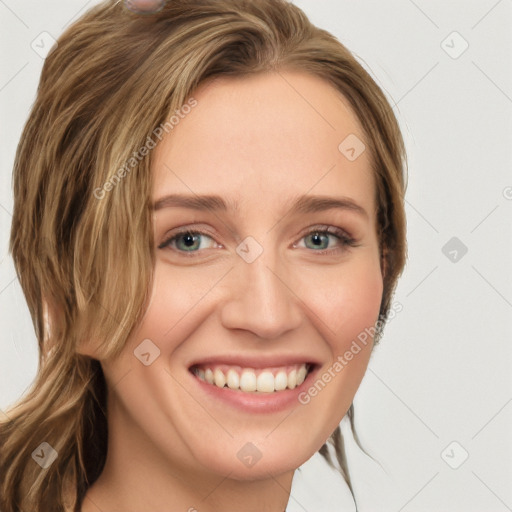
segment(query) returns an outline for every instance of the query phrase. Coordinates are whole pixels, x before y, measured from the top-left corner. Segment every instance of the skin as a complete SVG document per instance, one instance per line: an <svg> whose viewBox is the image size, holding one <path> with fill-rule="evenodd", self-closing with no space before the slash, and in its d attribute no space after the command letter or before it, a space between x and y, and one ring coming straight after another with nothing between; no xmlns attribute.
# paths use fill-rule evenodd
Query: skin
<svg viewBox="0 0 512 512"><path fill-rule="evenodd" d="M197 211L182 207L165 207L154 212L155 267L150 304L141 323L130 336L121 355L115 360L101 361L108 385L109 446L105 470L86 495L82 512L188 511L211 512L242 510L249 512L281 512L287 506L294 470L310 458L330 436L350 406L367 367L373 343L369 342L306 406L298 402L287 410L265 414L250 414L206 397L196 386L188 367L196 358L226 354L310 354L320 363L319 376L328 371L337 357L344 354L358 334L377 321L383 288L376 220L375 187L368 150L351 162L337 148L350 133L364 140L361 126L344 99L332 86L318 78L302 72L282 71L243 78L220 78L201 85L193 95L199 104L157 145L153 161L155 201L171 193L220 195L225 201L238 203L237 211ZM305 214L291 213L290 204L301 194L349 198L366 210L366 216L343 208ZM197 245L193 256L188 258L183 237L170 246L159 248L180 227L209 230ZM307 232L318 226L338 226L356 240L356 247L345 246L334 235L325 235L318 249ZM160 349L160 355L147 367L134 356L134 349L148 337ZM249 264L235 250L246 236L252 236L264 250L261 255ZM237 458L237 453L248 441L259 449L262 458L249 468ZM84 346L81 351L94 357L94 349Z"/></svg>

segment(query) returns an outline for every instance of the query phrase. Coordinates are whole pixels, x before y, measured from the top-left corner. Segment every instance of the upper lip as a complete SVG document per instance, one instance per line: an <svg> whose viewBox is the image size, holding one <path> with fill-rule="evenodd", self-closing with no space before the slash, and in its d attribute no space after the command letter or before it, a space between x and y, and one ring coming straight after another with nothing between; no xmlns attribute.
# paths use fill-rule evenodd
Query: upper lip
<svg viewBox="0 0 512 512"><path fill-rule="evenodd" d="M256 369L278 367L306 363L316 365L321 364L311 356L294 354L292 355L256 355L252 356L248 355L233 354L229 355L224 355L210 356L193 361L188 367L191 368L195 366L222 365L239 366L243 368L252 368Z"/></svg>

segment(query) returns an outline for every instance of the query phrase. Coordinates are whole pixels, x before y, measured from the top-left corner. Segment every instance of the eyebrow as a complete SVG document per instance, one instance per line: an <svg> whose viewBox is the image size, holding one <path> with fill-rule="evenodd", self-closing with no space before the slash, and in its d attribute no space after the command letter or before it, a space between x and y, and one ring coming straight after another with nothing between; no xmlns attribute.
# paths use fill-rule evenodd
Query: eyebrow
<svg viewBox="0 0 512 512"><path fill-rule="evenodd" d="M227 203L221 196L215 195L193 195L173 194L162 197L153 203L152 208L155 212L164 208L175 207L182 207L202 211L219 211L238 210L238 204L231 202ZM319 212L334 209L339 209L348 211L352 211L364 217L369 218L368 214L364 208L351 199L346 197L319 196L303 195L297 198L287 213L296 213L305 214Z"/></svg>

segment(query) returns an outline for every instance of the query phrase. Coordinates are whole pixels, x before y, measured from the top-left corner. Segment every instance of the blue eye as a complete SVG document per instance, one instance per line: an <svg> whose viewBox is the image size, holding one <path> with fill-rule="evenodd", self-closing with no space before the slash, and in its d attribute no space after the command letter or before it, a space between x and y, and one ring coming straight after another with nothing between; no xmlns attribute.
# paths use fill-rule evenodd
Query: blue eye
<svg viewBox="0 0 512 512"><path fill-rule="evenodd" d="M356 241L339 228L332 226L323 226L320 228L310 229L300 240L310 241L303 244L305 245L294 244L294 247L303 247L319 254L328 254L338 252L342 252L347 246L356 247ZM157 247L160 249L169 248L180 253L191 255L198 252L202 249L214 248L218 246L212 237L208 233L188 229L174 234ZM334 247L329 247L330 240L334 240Z"/></svg>
<svg viewBox="0 0 512 512"><path fill-rule="evenodd" d="M320 229L311 230L300 240L310 241L312 245L304 244L307 249L314 249L314 252L318 252L321 254L329 253L339 251L348 246L355 246L356 244L354 239L350 237L342 230L333 226L327 226ZM339 243L333 247L329 247L329 242L333 239Z"/></svg>
<svg viewBox="0 0 512 512"><path fill-rule="evenodd" d="M313 246L308 248L321 249L327 249L329 245L331 235L321 232L315 232L307 235L304 239L310 240ZM306 248L307 246L307 242L306 244Z"/></svg>
<svg viewBox="0 0 512 512"><path fill-rule="evenodd" d="M183 252L196 252L200 249L204 249L201 238L207 238L213 241L211 237L205 233L197 231L188 230L175 234L159 246L159 248L171 247L172 249Z"/></svg>

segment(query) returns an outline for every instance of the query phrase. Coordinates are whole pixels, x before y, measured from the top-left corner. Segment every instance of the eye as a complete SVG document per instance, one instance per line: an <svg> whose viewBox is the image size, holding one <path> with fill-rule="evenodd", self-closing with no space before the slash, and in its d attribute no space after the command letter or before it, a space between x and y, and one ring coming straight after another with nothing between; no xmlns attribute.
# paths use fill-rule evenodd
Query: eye
<svg viewBox="0 0 512 512"><path fill-rule="evenodd" d="M293 244L293 248L302 247L309 249L318 254L332 254L344 251L348 247L357 247L356 240L348 235L345 231L334 226L318 226L308 230L306 234L299 240L306 242ZM221 248L209 233L199 230L185 229L174 233L158 246L159 249L169 248L172 250L185 255L192 256L205 249L217 248Z"/></svg>
<svg viewBox="0 0 512 512"><path fill-rule="evenodd" d="M161 244L157 248L162 249L168 247L178 252L191 253L197 252L202 249L214 248L217 244L210 235L202 231L187 229L174 234L168 238Z"/></svg>
<svg viewBox="0 0 512 512"><path fill-rule="evenodd" d="M320 226L309 230L305 236L300 240L305 240L305 244L295 244L294 247L305 247L321 254L333 253L342 251L347 247L354 247L357 245L355 239L351 237L343 230L334 226ZM329 247L330 241L334 241L334 247Z"/></svg>

